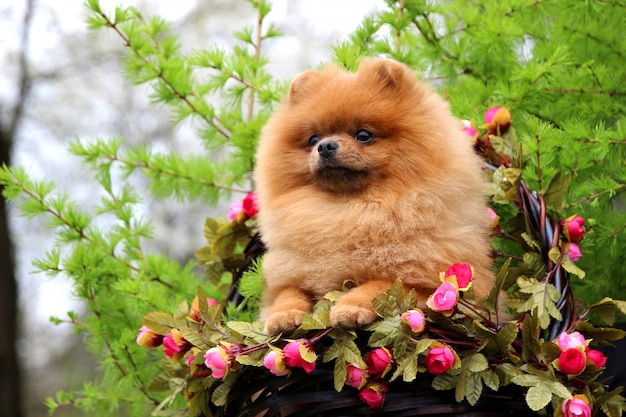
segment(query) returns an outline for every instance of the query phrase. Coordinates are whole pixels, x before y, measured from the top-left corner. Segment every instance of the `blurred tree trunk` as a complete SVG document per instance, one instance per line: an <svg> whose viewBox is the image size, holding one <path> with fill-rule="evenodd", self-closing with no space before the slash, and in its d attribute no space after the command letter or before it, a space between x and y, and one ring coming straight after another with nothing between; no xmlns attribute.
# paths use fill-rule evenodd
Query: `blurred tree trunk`
<svg viewBox="0 0 626 417"><path fill-rule="evenodd" d="M23 402L20 366L17 348L17 342L19 335L18 293L15 269L14 251L11 235L7 205L4 199L0 197L0 416L23 417ZM34 0L26 0L20 36L20 50L19 54L17 88L18 92L14 105L0 104L0 110L7 110L8 117L0 122L0 163L10 165L12 149L17 130L22 118L24 108L30 89L30 78L28 68L27 55Z"/></svg>
<svg viewBox="0 0 626 417"><path fill-rule="evenodd" d="M10 236L6 203L4 199L0 198L0 336L0 415L20 417L22 408L20 391L21 383L20 372L16 344L18 333L18 305L17 286L15 275L13 247ZM0 129L0 162L8 165L10 161L11 140L5 129Z"/></svg>

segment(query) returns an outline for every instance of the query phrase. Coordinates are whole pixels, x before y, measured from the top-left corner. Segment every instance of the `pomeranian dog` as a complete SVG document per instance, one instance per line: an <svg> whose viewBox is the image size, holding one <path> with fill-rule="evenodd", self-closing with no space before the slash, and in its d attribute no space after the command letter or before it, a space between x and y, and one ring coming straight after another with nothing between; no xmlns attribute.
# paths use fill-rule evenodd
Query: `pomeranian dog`
<svg viewBox="0 0 626 417"><path fill-rule="evenodd" d="M477 300L490 292L494 281L489 254L486 186L481 173L481 164L458 120L453 117L448 104L404 65L392 60L363 61L356 73L348 73L332 65L302 73L294 79L284 102L264 127L257 154L256 185L259 202L259 219L261 236L268 249L263 262L264 284L264 306L260 315L269 333L289 332L301 324L302 317L311 311L314 302L330 291L341 289L347 279L358 284L340 298L330 311L332 325L353 328L372 322L376 317L372 304L373 297L387 290L399 277L407 289L415 288L421 305L440 284L439 274L455 263L468 263L475 268L473 287Z"/></svg>

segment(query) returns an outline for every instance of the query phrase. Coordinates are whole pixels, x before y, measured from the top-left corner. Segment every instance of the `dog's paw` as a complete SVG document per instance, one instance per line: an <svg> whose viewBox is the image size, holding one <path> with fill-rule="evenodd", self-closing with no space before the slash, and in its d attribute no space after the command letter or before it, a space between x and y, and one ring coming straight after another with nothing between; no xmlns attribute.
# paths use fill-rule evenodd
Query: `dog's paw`
<svg viewBox="0 0 626 417"><path fill-rule="evenodd" d="M265 323L265 331L267 334L274 335L281 333L289 333L297 328L302 322L302 318L307 312L302 310L294 309L290 309L290 310L274 312L269 315Z"/></svg>
<svg viewBox="0 0 626 417"><path fill-rule="evenodd" d="M370 323L376 319L377 315L371 307L365 307L356 305L344 304L340 304L338 303L330 309L330 319L332 326L352 328L357 328Z"/></svg>

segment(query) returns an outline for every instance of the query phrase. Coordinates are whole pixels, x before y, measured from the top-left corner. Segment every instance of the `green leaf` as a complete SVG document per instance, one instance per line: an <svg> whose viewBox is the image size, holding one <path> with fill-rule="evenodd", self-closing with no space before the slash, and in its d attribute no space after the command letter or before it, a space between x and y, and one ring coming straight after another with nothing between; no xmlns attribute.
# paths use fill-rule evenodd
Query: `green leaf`
<svg viewBox="0 0 626 417"><path fill-rule="evenodd" d="M434 376L431 386L436 390L442 391L447 390L451 390L456 386L457 382L458 376L450 372L445 373Z"/></svg>
<svg viewBox="0 0 626 417"><path fill-rule="evenodd" d="M230 321L226 323L227 327L243 336L251 339L256 343L262 343L267 342L269 336L265 333L263 323L259 321L252 322L236 321Z"/></svg>
<svg viewBox="0 0 626 417"><path fill-rule="evenodd" d="M543 197L547 205L557 212L562 212L564 207L564 198L567 194L569 185L571 178L571 173L562 174L561 172L557 172L555 176L552 179Z"/></svg>
<svg viewBox="0 0 626 417"><path fill-rule="evenodd" d="M153 312L149 313L142 317L142 323L151 330L156 333L162 335L167 335L175 325L174 318L169 314L162 312Z"/></svg>
<svg viewBox="0 0 626 417"><path fill-rule="evenodd" d="M341 392L345 384L347 376L347 365L345 361L341 360L336 360L334 366L334 387L337 392Z"/></svg>
<svg viewBox="0 0 626 417"><path fill-rule="evenodd" d="M482 372L488 368L488 362L485 356L479 353L476 353L467 358L462 361L468 371L475 373L476 372Z"/></svg>
<svg viewBox="0 0 626 417"><path fill-rule="evenodd" d="M481 378L480 374L473 373L469 376L466 388L465 397L470 405L475 405L481 397L483 389L483 382Z"/></svg>
<svg viewBox="0 0 626 417"><path fill-rule="evenodd" d="M549 388L549 384L540 384L537 386L533 386L529 388L526 394L526 401L530 409L534 411L539 411L544 409L550 402L552 398L552 394Z"/></svg>
<svg viewBox="0 0 626 417"><path fill-rule="evenodd" d="M500 378L499 378L497 373L492 371L487 370L487 371L482 372L480 375L485 385L489 387L490 389L497 392L500 386Z"/></svg>
<svg viewBox="0 0 626 417"><path fill-rule="evenodd" d="M219 385L213 392L211 396L211 401L217 406L224 406L227 402L231 387L227 383L223 383Z"/></svg>

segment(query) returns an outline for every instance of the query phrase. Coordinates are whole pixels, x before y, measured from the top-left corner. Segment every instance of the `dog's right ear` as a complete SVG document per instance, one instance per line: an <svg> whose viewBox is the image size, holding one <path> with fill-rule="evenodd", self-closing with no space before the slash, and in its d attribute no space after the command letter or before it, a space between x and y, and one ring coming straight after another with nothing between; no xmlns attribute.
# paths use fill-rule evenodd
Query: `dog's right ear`
<svg viewBox="0 0 626 417"><path fill-rule="evenodd" d="M289 90L288 97L290 102L297 103L300 99L306 95L307 91L307 86L312 80L317 79L320 75L318 71L312 70L308 70L296 76L291 83Z"/></svg>

